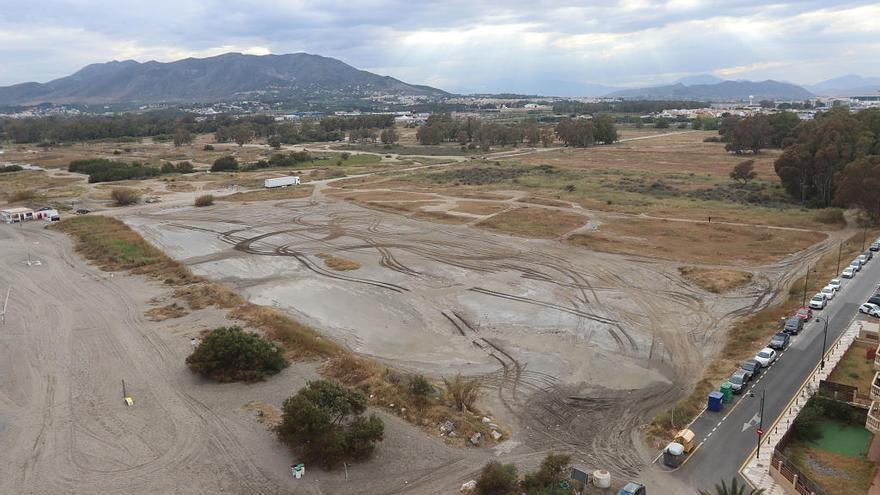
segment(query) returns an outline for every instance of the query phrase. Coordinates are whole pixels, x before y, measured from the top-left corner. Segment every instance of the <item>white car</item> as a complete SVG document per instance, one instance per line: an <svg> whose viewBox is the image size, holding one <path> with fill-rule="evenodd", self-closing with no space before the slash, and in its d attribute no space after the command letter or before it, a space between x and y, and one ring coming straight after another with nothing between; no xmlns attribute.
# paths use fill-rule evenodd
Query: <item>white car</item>
<svg viewBox="0 0 880 495"><path fill-rule="evenodd" d="M821 289L820 293L824 295L825 296L827 300L832 300L836 294L836 289L829 285Z"/></svg>
<svg viewBox="0 0 880 495"><path fill-rule="evenodd" d="M872 303L863 303L859 308L859 312L870 315L876 317L880 317L880 306Z"/></svg>
<svg viewBox="0 0 880 495"><path fill-rule="evenodd" d="M869 259L867 255L861 254L863 255L859 255L858 259L862 265L864 265L868 263Z"/></svg>
<svg viewBox="0 0 880 495"><path fill-rule="evenodd" d="M852 278L855 276L856 270L851 266L849 266L844 269L841 274L842 279L843 278Z"/></svg>
<svg viewBox="0 0 880 495"><path fill-rule="evenodd" d="M774 349L767 347L758 352L758 354L753 358L757 361L765 368L775 361L777 357L777 353Z"/></svg>
<svg viewBox="0 0 880 495"><path fill-rule="evenodd" d="M829 287L833 287L835 289L835 293L841 289L841 280L837 278L835 278L830 281L828 285Z"/></svg>
<svg viewBox="0 0 880 495"><path fill-rule="evenodd" d="M853 268L857 272L861 270L862 265L861 261L858 259L856 259L851 262L849 266Z"/></svg>
<svg viewBox="0 0 880 495"><path fill-rule="evenodd" d="M810 308L819 310L824 309L827 304L827 300L824 294L823 295L821 292L814 295L811 300L809 304Z"/></svg>

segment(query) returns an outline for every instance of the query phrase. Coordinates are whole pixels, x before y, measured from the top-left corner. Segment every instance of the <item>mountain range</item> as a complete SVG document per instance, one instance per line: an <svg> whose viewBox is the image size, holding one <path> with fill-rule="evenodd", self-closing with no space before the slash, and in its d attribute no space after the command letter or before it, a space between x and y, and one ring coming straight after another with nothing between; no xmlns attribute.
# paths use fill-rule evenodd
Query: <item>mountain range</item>
<svg viewBox="0 0 880 495"><path fill-rule="evenodd" d="M343 101L379 95L418 96L441 98L451 95L440 89L408 83L355 68L337 59L304 53L262 56L228 53L208 58L191 58L165 63L153 61L142 63L131 60L92 64L71 75L43 83L29 82L0 88L0 106L27 106L45 103L60 104L125 104L129 105L210 103L248 100L269 101ZM773 80L760 81L726 80L706 73L681 77L669 84L640 88L622 88L544 77L533 82L532 92L540 87L549 88L557 95L574 96L599 96L641 99L698 100L705 101L761 99L784 100L800 100L820 96L842 96L876 94L880 91L880 77L844 76L806 86ZM504 85L505 81L494 81L492 85Z"/></svg>
<svg viewBox="0 0 880 495"><path fill-rule="evenodd" d="M382 94L443 97L449 94L441 90L426 86L408 84L394 78L357 69L337 59L302 53L256 56L234 52L207 58L191 58L165 63L153 61L142 63L131 60L92 64L69 76L42 83L29 82L0 88L0 105L20 105L80 103L93 104L126 103L144 104L159 103L190 103L260 99L354 98Z"/></svg>

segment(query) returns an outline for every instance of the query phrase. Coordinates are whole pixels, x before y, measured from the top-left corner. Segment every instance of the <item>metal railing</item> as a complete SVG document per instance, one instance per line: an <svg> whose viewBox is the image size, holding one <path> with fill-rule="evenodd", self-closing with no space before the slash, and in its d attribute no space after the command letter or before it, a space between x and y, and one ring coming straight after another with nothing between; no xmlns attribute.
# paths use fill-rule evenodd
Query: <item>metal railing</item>
<svg viewBox="0 0 880 495"><path fill-rule="evenodd" d="M870 397L872 401L880 401L880 383L877 381L880 380L880 371L875 373L875 374L873 379L871 383Z"/></svg>
<svg viewBox="0 0 880 495"><path fill-rule="evenodd" d="M880 409L880 403L876 402L872 402L867 415L865 427L871 432L875 434L880 433Z"/></svg>

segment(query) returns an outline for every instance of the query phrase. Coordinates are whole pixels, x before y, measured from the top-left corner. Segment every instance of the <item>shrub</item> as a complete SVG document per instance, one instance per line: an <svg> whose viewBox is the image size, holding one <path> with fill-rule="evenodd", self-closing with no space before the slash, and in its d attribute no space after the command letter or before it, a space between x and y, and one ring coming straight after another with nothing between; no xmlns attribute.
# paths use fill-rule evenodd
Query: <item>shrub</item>
<svg viewBox="0 0 880 495"><path fill-rule="evenodd" d="M444 382L448 393L455 405L459 410L464 411L471 408L479 395L480 384L478 380L464 378L459 374L451 380L444 378Z"/></svg>
<svg viewBox="0 0 880 495"><path fill-rule="evenodd" d="M239 164L235 157L231 156L224 156L214 161L210 170L213 172L222 171L233 171L239 169Z"/></svg>
<svg viewBox="0 0 880 495"><path fill-rule="evenodd" d="M239 326L221 327L214 330L203 340L191 355L187 357L186 363L193 372L221 382L240 381L254 382L278 373L288 365L280 347L256 334L245 332Z"/></svg>
<svg viewBox="0 0 880 495"><path fill-rule="evenodd" d="M158 176L162 171L158 168L135 162L130 164L128 163L115 161L104 159L85 159L71 161L68 167L69 172L81 173L89 175L89 183L108 182L135 179L140 179Z"/></svg>
<svg viewBox="0 0 880 495"><path fill-rule="evenodd" d="M18 190L13 192L9 195L8 200L11 203L21 202L30 200L35 198L36 195L34 190L25 189L27 190Z"/></svg>
<svg viewBox="0 0 880 495"><path fill-rule="evenodd" d="M821 223L828 224L835 224L844 225L846 222L843 210L838 208L827 208L819 211L814 214L814 220Z"/></svg>
<svg viewBox="0 0 880 495"><path fill-rule="evenodd" d="M282 408L282 421L277 430L279 439L306 461L317 463L326 469L330 469L342 462L350 460L361 460L370 456L375 449L376 444L384 439L384 423L374 415L363 417L367 405L366 397L360 392L326 380L310 381L307 386L285 401Z"/></svg>
<svg viewBox="0 0 880 495"><path fill-rule="evenodd" d="M527 474L523 480L522 487L526 493L545 493L546 489L556 485L561 481L566 479L566 469L569 465L571 461L571 455L549 453L545 458L536 472Z"/></svg>
<svg viewBox="0 0 880 495"><path fill-rule="evenodd" d="M117 188L112 190L111 197L117 206L126 206L135 204L140 200L141 194L139 191L129 188Z"/></svg>
<svg viewBox="0 0 880 495"><path fill-rule="evenodd" d="M0 167L0 173L4 173L15 172L23 170L23 167L22 167L18 165L8 165L6 166Z"/></svg>
<svg viewBox="0 0 880 495"><path fill-rule="evenodd" d="M344 152L340 154L340 156L342 160L347 160L349 157L350 159L351 154L347 152Z"/></svg>
<svg viewBox="0 0 880 495"><path fill-rule="evenodd" d="M418 403L423 404L433 391L433 388L426 378L422 375L415 375L411 380L408 387L411 395L415 398Z"/></svg>
<svg viewBox="0 0 880 495"><path fill-rule="evenodd" d="M205 144L203 148L204 151L212 151L215 149L213 145L209 144Z"/></svg>
<svg viewBox="0 0 880 495"><path fill-rule="evenodd" d="M214 201L214 196L209 194L199 196L195 199L194 206L199 207L204 207L213 205Z"/></svg>
<svg viewBox="0 0 880 495"><path fill-rule="evenodd" d="M485 465L481 472L476 484L476 495L508 495L515 492L517 485L517 472L516 467L512 464L507 464L503 465L496 461L491 461Z"/></svg>

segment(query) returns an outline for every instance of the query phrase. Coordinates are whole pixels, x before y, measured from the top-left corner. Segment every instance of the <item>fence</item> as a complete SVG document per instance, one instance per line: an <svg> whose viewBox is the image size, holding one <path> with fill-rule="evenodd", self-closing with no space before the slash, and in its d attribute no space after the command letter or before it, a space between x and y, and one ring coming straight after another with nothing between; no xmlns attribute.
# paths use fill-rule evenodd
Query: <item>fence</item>
<svg viewBox="0 0 880 495"><path fill-rule="evenodd" d="M788 431L780 441L773 453L771 464L771 471L775 471L785 479L796 492L802 495L828 495L825 491L801 473L787 457L783 455L779 447L780 445L787 444L790 440L791 429Z"/></svg>

